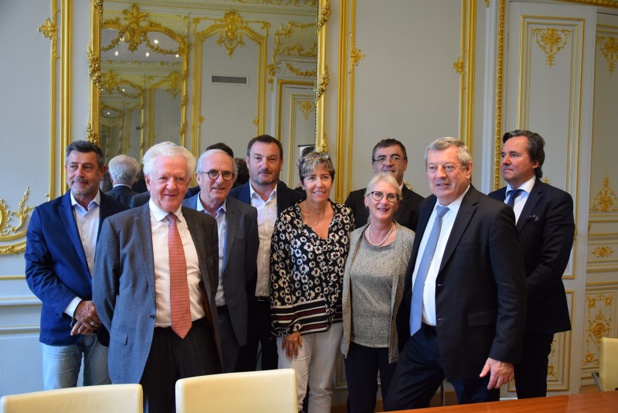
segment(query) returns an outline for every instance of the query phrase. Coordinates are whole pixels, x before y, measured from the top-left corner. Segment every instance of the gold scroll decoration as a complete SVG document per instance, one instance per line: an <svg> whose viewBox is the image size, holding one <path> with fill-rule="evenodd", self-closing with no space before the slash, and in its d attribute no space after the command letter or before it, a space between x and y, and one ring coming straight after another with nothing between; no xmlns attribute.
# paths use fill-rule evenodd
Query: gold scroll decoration
<svg viewBox="0 0 618 413"><path fill-rule="evenodd" d="M3 243L20 239L25 237L27 227L25 227L29 214L34 208L30 206L26 205L30 192L29 186L19 202L17 211L10 211L4 200L0 197L0 242ZM25 239L17 243L5 245L0 245L0 255L15 254L25 251Z"/></svg>
<svg viewBox="0 0 618 413"><path fill-rule="evenodd" d="M564 47L567 44L569 35L569 30L565 29L547 28L544 29L540 28L536 28L531 31L537 44L546 55L546 64L551 68L555 63L555 57Z"/></svg>
<svg viewBox="0 0 618 413"><path fill-rule="evenodd" d="M608 69L610 73L613 73L615 69L615 65L618 58L618 38L609 36L600 36L596 38L599 45L601 53L605 57L608 62Z"/></svg>

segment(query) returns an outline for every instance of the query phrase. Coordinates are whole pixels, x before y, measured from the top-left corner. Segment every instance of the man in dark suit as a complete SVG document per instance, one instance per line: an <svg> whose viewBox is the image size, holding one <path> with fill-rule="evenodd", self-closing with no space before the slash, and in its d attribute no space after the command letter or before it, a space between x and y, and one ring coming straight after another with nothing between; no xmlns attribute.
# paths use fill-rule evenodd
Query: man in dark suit
<svg viewBox="0 0 618 413"><path fill-rule="evenodd" d="M541 181L543 163L545 158L543 138L536 133L524 130L516 130L503 135L501 173L508 185L488 195L512 206L516 217L516 227L523 252L528 291L527 304L527 317L521 362L515 365L515 381L518 398L546 397L548 360L554 333L571 330L569 314L562 276L568 263L574 236L573 199L568 193Z"/></svg>
<svg viewBox="0 0 618 413"><path fill-rule="evenodd" d="M270 253L271 239L277 217L284 210L305 198L302 194L289 188L283 183L278 181L283 164L283 149L281 143L273 137L268 135L261 135L248 142L246 162L249 170L250 179L247 183L230 191L229 197L237 199L256 208L258 215L259 247L257 263L257 283L252 311L253 319L249 321L252 329L249 334L248 344L241 351L240 357L247 359L243 363L255 363L258 347L258 341L261 348L261 369L276 369L278 365L276 342L271 331L271 321L269 295Z"/></svg>
<svg viewBox="0 0 618 413"><path fill-rule="evenodd" d="M216 219L218 230L219 250L218 285L216 300L222 346L223 372L254 371L256 365L240 365L238 356L240 348L247 343L249 306L253 301L255 293L257 266L257 257L259 241L256 209L234 198L227 198L237 174L234 159L221 149L212 149L204 152L200 157L197 164L196 179L199 185L200 191L197 195L183 201L183 206L205 212Z"/></svg>
<svg viewBox="0 0 618 413"><path fill-rule="evenodd" d="M424 198L413 191L407 188L403 181L404 174L407 169L408 161L407 153L403 144L399 141L395 139L384 139L377 143L372 152L372 168L374 173L384 172L392 173L398 183L402 189L402 198L399 206L394 216L394 220L400 224L416 232L418 220L418 213L420 204ZM367 222L369 214L364 202L366 188L350 192L344 204L351 208L354 214L356 228L364 226Z"/></svg>
<svg viewBox="0 0 618 413"><path fill-rule="evenodd" d="M108 195L122 203L129 206L134 195L139 194L133 191L132 186L137 180L140 172L140 166L135 158L125 155L118 155L109 161L108 166L111 180L113 187L110 191L106 193Z"/></svg>
<svg viewBox="0 0 618 413"><path fill-rule="evenodd" d="M500 387L513 379L513 364L519 361L524 328L526 291L523 263L515 229L513 212L509 207L480 193L471 185L472 159L468 148L458 139L441 137L426 149L425 160L432 195L425 200L421 207L418 229L405 279L404 294L397 316L397 325L400 343L404 344L385 404L386 410L394 410L427 407L432 397L446 376L455 389L459 404L498 400Z"/></svg>
<svg viewBox="0 0 618 413"><path fill-rule="evenodd" d="M104 223L96 252L95 277L93 281L93 298L99 310L100 319L110 332L109 371L112 383L140 383L143 387L146 412L173 412L175 407L175 384L178 379L221 372L218 337L218 322L215 297L218 282L217 269L217 229L215 220L211 216L181 206L195 167L195 158L188 150L169 141L152 146L143 157L144 171L151 196L147 205L118 214Z"/></svg>
<svg viewBox="0 0 618 413"><path fill-rule="evenodd" d="M65 168L69 193L34 208L28 228L25 258L26 262L26 280L31 290L42 301L40 331L43 367L43 383L45 390L76 386L83 356L84 385L108 384L107 353L109 335L101 323L96 306L92 302L91 276L96 278L94 271L95 246L101 224L106 217L126 209L124 205L105 195L99 189L99 183L105 171L104 156L100 148L88 141L74 141L67 147Z"/></svg>

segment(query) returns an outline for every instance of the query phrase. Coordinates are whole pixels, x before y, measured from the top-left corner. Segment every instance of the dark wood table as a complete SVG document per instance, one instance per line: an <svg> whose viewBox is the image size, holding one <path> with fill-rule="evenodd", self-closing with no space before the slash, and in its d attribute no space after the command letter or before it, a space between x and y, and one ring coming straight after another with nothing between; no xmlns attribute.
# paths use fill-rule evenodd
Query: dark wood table
<svg viewBox="0 0 618 413"><path fill-rule="evenodd" d="M610 391L606 392L594 392L582 394L577 394L561 396L552 396L544 398L536 398L517 400L508 400L495 402L439 407L411 410L403 410L397 412L404 413L428 412L435 413L443 412L454 413L476 413L480 412L491 413L586 413L618 413L618 391Z"/></svg>

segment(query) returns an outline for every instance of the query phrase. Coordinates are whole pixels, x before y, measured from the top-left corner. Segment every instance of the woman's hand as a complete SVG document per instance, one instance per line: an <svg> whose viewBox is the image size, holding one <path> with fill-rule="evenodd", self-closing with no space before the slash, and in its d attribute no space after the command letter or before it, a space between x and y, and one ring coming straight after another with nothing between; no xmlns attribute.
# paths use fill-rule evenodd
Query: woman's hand
<svg viewBox="0 0 618 413"><path fill-rule="evenodd" d="M291 334L283 337L282 344L282 349L286 350L286 355L291 361L293 357L297 357L299 349L303 344L302 337L300 332L295 332Z"/></svg>

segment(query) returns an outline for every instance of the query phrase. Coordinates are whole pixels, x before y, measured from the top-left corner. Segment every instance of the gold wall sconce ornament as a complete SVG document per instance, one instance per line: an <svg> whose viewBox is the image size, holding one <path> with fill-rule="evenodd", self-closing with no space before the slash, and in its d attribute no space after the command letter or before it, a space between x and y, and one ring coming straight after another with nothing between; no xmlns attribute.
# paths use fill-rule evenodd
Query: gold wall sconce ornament
<svg viewBox="0 0 618 413"><path fill-rule="evenodd" d="M615 67L616 62L618 59L618 38L610 36L600 36L596 38L599 45L601 53L605 57L608 62L608 68L609 72L613 74Z"/></svg>
<svg viewBox="0 0 618 413"><path fill-rule="evenodd" d="M536 28L531 31L537 44L546 55L546 64L551 68L555 63L555 57L564 47L568 41L570 31L566 29L546 28Z"/></svg>

